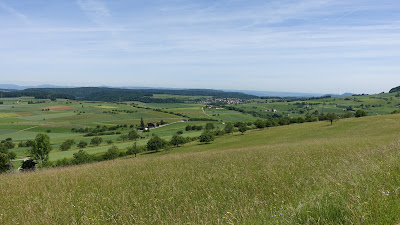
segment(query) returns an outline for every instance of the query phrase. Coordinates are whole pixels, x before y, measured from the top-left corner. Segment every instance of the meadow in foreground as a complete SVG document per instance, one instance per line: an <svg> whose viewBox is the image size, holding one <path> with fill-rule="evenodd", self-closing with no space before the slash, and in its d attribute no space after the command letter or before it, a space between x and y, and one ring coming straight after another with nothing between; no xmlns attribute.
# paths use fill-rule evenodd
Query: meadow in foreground
<svg viewBox="0 0 400 225"><path fill-rule="evenodd" d="M235 134L223 136L211 144L201 144L197 142L166 152L143 155L137 158L130 158L66 168L49 169L31 173L0 175L0 224L109 224L286 224L394 224L400 221L400 166L399 115L379 116L341 120L332 126L325 122L300 124L249 131L245 135Z"/></svg>

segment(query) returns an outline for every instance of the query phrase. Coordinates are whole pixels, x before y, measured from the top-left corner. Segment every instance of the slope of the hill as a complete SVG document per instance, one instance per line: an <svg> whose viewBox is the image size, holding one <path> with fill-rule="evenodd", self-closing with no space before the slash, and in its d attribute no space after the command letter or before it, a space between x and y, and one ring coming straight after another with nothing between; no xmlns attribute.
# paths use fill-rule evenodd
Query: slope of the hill
<svg viewBox="0 0 400 225"><path fill-rule="evenodd" d="M225 136L208 145L195 143L164 153L144 155L140 157L67 168L53 169L31 173L0 176L0 223L5 224L103 224L107 223L124 224L275 224L393 224L400 221L400 122L400 115L379 116L341 120L331 126L325 122L298 124L248 132L244 135L235 134Z"/></svg>

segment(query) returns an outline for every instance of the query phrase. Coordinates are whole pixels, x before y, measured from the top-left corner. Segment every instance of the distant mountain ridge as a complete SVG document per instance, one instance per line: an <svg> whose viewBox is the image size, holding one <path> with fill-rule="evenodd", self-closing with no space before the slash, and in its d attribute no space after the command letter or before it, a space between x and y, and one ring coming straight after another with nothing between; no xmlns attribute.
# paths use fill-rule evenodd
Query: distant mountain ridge
<svg viewBox="0 0 400 225"><path fill-rule="evenodd" d="M339 97L352 96L352 93L347 93L340 95L335 94L313 93L289 92L264 91L242 90L232 90L216 89L216 91L233 92L237 92L260 97L297 97L301 98L314 97L330 96L335 97ZM79 88L74 86L61 86L46 84L35 86L21 86L13 84L0 84L0 90L4 90L8 91L13 90L39 89L68 89ZM98 88L122 89L141 90L173 90L177 91L182 90L213 90L211 89L196 89L176 88L154 87L142 87L126 86L122 87L104 86L97 87Z"/></svg>
<svg viewBox="0 0 400 225"><path fill-rule="evenodd" d="M316 97L328 96L337 97L342 97L351 96L354 94L352 93L345 93L341 95L335 94L330 94L314 93L310 93L290 92L283 92L265 91L261 91L241 90L227 90L225 91L241 92L246 94L255 95L261 97L297 97L301 98Z"/></svg>
<svg viewBox="0 0 400 225"><path fill-rule="evenodd" d="M31 88L74 88L71 86L61 86L46 84L34 86L23 86L12 84L0 84L0 89L5 90L23 90Z"/></svg>

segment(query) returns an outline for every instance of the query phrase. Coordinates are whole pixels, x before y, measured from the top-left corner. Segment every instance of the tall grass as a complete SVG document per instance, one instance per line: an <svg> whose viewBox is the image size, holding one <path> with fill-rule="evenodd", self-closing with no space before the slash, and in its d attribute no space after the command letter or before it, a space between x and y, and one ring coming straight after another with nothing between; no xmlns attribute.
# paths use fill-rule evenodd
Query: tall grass
<svg viewBox="0 0 400 225"><path fill-rule="evenodd" d="M342 120L332 126L322 123L300 124L250 132L243 135L228 135L210 144L193 144L165 153L146 155L139 157L66 168L50 169L32 173L4 175L0 176L0 224L160 224L394 224L400 221L400 148L399 135L400 127L398 114L357 119Z"/></svg>

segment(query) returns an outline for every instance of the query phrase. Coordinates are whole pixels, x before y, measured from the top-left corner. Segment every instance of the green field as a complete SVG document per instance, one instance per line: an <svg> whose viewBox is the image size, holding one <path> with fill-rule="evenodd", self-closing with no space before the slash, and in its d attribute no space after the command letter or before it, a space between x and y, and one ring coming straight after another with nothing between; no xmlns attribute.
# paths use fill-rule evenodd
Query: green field
<svg viewBox="0 0 400 225"><path fill-rule="evenodd" d="M354 112L359 109L366 111L370 115L387 114L399 108L400 102L400 96L395 93L387 94L354 96L318 99L302 100L293 101L286 99L256 99L249 103L235 106L248 112L256 112L262 115L273 114L292 117L303 117L308 114L312 114L317 111L316 115L323 113L331 113L342 114L347 111ZM268 110L275 110L277 111L274 113L266 111Z"/></svg>
<svg viewBox="0 0 400 225"><path fill-rule="evenodd" d="M398 197L400 184L400 139L400 114L340 120L331 126L326 122L305 123L250 131L243 135L237 133L221 137L211 144L201 144L196 142L165 152L141 155L137 158L129 158L66 168L44 170L35 173L0 175L0 187L2 191L0 206L1 223L23 223L28 221L32 224L103 224L107 223L122 224L205 224L209 223L230 224L395 224L400 222L400 201Z"/></svg>
<svg viewBox="0 0 400 225"><path fill-rule="evenodd" d="M121 104L117 103L74 101L60 99L56 101L44 100L38 100L31 97L11 98L4 98L0 100L5 104L0 105L0 141L11 137L16 144L22 141L32 140L39 133L49 133L53 148L49 158L53 161L66 157L71 158L73 154L79 150L76 146L65 152L59 150L60 145L68 138L73 138L76 142L83 141L90 142L92 137L84 137L84 134L71 132L71 128L93 128L97 126L107 126L126 125L128 126L117 131L124 135L139 125L142 117L145 123L156 122L162 120L172 124L158 129L144 135L148 138L154 133L168 140L179 130L184 131L187 125L203 125L207 122L175 123L184 119L199 118L219 120L215 124L222 128L225 122L253 122L261 118L275 114L285 117L303 117L309 114L318 115L323 112L334 112L340 115L350 108L353 112L358 109L363 109L371 115L386 114L398 109L400 98L395 94L381 94L377 95L370 95L293 101L277 99L255 99L247 103L234 105L236 108L243 109L246 113L224 109L220 107L207 107L203 104L188 101L202 96L187 96L188 103L154 103L128 102ZM112 141L118 148L123 149L132 144L119 141L120 134L102 136L105 141ZM89 146L86 151L93 154L102 153L111 146L103 142L101 146ZM20 164L20 160L27 157L27 148L15 148L14 150L17 154L17 161L13 162L17 168ZM185 131L183 137L195 137L200 135L201 131ZM175 98L175 95L154 95L155 98ZM139 146L147 144L147 139L138 141ZM276 109L276 113L266 111ZM178 96L182 99L186 96Z"/></svg>
<svg viewBox="0 0 400 225"><path fill-rule="evenodd" d="M55 161L65 157L70 159L79 149L74 145L69 151L60 151L60 145L67 139L74 139L77 144L80 141L85 141L89 143L92 137L84 137L85 133L76 133L71 131L72 128L94 128L97 126L106 126L127 125L127 127L118 130L121 134L110 135L102 136L104 142L99 146L89 146L84 150L91 154L98 154L106 151L111 145L104 143L109 140L112 141L114 145L121 149L125 149L133 144L132 142L124 142L119 140L120 135L125 134L139 125L142 117L146 124L152 122L157 122L162 120L169 123L169 125L155 129L148 133L140 134L147 139L142 139L137 142L138 146L145 145L153 133L155 133L168 141L178 130L184 131L183 137L193 137L201 135L201 131L185 131L186 125L205 125L206 122L191 122L179 123L184 117L173 114L156 111L154 109L162 108L169 111L180 112L187 114L192 114L196 117L208 117L201 111L202 105L192 104L148 104L140 103L141 108L131 106L129 102L125 104L98 102L72 101L60 99L56 101L44 100L39 101L29 97L22 98L15 98L1 99L4 103L0 108L0 140L4 140L7 138L12 138L15 144L34 139L38 133L47 133L50 137L53 150L50 154L50 160ZM27 148L19 148L17 147L11 150L17 153L17 158L13 163L17 169L20 165L22 160L28 156ZM29 100L38 104L28 104ZM114 111L118 109L117 113L109 113Z"/></svg>

